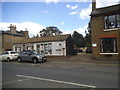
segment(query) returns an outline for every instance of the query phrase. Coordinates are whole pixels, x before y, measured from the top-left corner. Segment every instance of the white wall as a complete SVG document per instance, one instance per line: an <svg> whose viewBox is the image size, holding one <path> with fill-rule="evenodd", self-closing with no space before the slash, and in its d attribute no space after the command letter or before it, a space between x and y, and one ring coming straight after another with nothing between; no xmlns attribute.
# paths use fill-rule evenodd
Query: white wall
<svg viewBox="0 0 120 90"><path fill-rule="evenodd" d="M60 42L52 42L52 45L53 55L66 55L66 42L62 41L58 41ZM64 51L63 53L63 48L65 48Z"/></svg>
<svg viewBox="0 0 120 90"><path fill-rule="evenodd" d="M55 41L51 42L43 42L37 43L27 44L24 45L28 46L32 45L31 46L33 45L34 46L34 50L37 50L37 45L46 44L47 44L51 43L52 47L51 46L52 52L52 54L47 54L45 55L54 56L64 56L62 55L66 56L66 41ZM15 50L15 46L19 47L20 45L22 47L21 51L22 49L23 51L23 44L17 44L13 46L14 52ZM19 52L18 48L17 51ZM41 47L40 50L42 50Z"/></svg>

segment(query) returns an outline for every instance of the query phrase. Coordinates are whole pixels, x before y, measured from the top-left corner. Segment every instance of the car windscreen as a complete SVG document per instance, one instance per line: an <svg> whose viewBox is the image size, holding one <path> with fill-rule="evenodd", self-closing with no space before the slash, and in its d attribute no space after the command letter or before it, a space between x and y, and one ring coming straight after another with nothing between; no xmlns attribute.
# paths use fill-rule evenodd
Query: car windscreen
<svg viewBox="0 0 120 90"><path fill-rule="evenodd" d="M40 54L36 51L33 51L33 54Z"/></svg>
<svg viewBox="0 0 120 90"><path fill-rule="evenodd" d="M16 52L10 52L10 54L19 54Z"/></svg>
<svg viewBox="0 0 120 90"><path fill-rule="evenodd" d="M5 55L3 54L10 54L7 52L5 52L1 54Z"/></svg>

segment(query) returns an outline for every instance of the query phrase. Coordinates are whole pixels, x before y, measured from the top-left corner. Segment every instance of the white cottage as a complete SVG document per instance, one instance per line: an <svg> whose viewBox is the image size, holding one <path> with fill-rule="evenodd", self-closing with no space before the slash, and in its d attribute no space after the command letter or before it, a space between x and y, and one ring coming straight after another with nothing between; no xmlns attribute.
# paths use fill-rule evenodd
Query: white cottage
<svg viewBox="0 0 120 90"><path fill-rule="evenodd" d="M19 41L18 39L18 41L14 43L13 47L14 51L18 51L17 52L25 50L37 50L39 53L44 54L48 56L62 56L73 55L74 53L74 43L73 39L70 34L67 34L65 35L50 36L46 37L32 38L27 38L23 40Z"/></svg>

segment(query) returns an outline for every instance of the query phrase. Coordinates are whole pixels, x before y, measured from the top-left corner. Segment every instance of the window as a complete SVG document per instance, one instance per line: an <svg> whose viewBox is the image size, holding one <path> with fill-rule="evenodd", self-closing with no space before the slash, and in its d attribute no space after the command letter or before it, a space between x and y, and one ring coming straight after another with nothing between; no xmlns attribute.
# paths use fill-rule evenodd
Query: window
<svg viewBox="0 0 120 90"><path fill-rule="evenodd" d="M120 14L116 14L116 15L105 16L104 20L105 18L105 29L109 29L120 28Z"/></svg>
<svg viewBox="0 0 120 90"><path fill-rule="evenodd" d="M48 45L48 53L51 54L52 54L52 44L50 42Z"/></svg>
<svg viewBox="0 0 120 90"><path fill-rule="evenodd" d="M46 44L44 44L44 50L45 54L48 54L48 45Z"/></svg>
<svg viewBox="0 0 120 90"><path fill-rule="evenodd" d="M4 52L3 54L10 54L8 52Z"/></svg>
<svg viewBox="0 0 120 90"><path fill-rule="evenodd" d="M43 45L42 43L40 49L44 49Z"/></svg>
<svg viewBox="0 0 120 90"><path fill-rule="evenodd" d="M12 54L17 54L17 52L9 52Z"/></svg>
<svg viewBox="0 0 120 90"><path fill-rule="evenodd" d="M117 53L117 49L116 38L101 38L101 53Z"/></svg>
<svg viewBox="0 0 120 90"><path fill-rule="evenodd" d="M52 54L52 44L50 43L46 44L41 44L40 49L41 54Z"/></svg>

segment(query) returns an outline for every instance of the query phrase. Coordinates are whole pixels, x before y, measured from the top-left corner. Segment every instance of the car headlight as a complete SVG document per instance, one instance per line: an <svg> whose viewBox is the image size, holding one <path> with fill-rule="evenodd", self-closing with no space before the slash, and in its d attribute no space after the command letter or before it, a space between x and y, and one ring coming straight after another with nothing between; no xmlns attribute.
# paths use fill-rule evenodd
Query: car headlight
<svg viewBox="0 0 120 90"><path fill-rule="evenodd" d="M37 56L37 58L40 58L40 56Z"/></svg>

